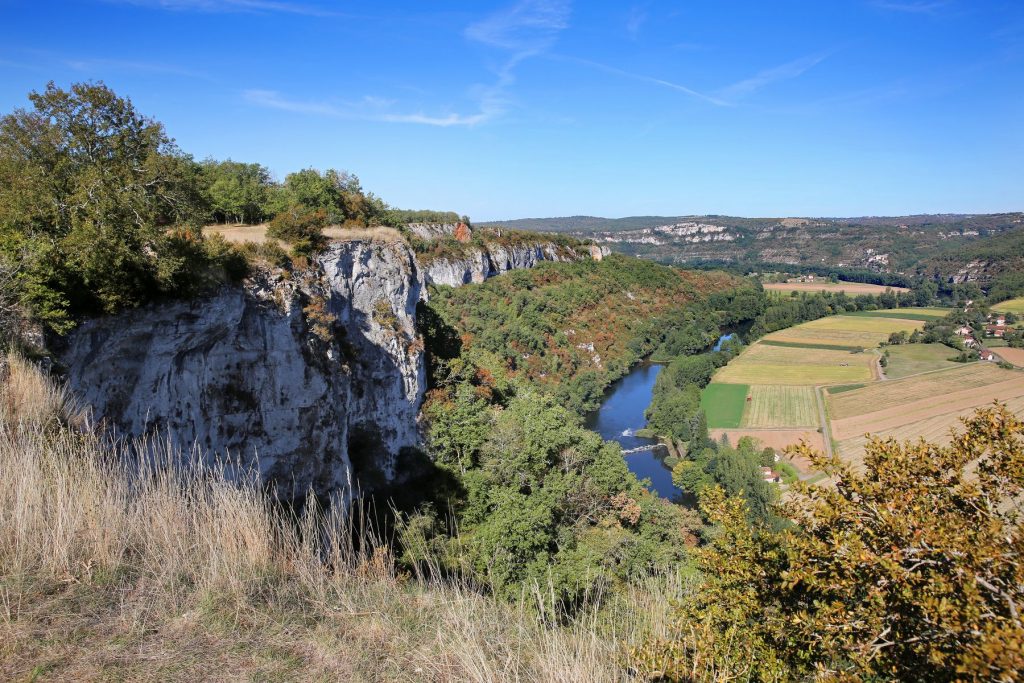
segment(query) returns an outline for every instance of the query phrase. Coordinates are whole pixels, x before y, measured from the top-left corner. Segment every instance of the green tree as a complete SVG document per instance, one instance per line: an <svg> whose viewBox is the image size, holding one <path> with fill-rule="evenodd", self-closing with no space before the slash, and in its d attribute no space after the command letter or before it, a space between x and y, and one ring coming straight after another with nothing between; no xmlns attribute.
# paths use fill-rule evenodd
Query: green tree
<svg viewBox="0 0 1024 683"><path fill-rule="evenodd" d="M717 680L716 671L735 671L756 680L886 680L913 681L1016 680L1024 666L1024 626L1019 609L1024 602L1024 537L1018 505L1024 490L1024 422L999 404L975 412L949 445L870 439L863 462L857 469L801 446L794 451L830 477L832 486L797 483L781 510L796 526L777 532L744 523L745 504L712 487L702 497L702 507L719 531L709 548L700 554L705 588L680 605L674 638L652 642L636 653L641 667L668 680Z"/></svg>
<svg viewBox="0 0 1024 683"><path fill-rule="evenodd" d="M164 236L172 226L198 226L206 212L197 165L177 148L160 123L138 113L130 101L119 97L102 83L79 83L64 91L50 82L45 91L30 93L31 110L19 109L0 119L0 251L22 264L20 276L30 312L56 330L66 329L74 312L110 312L140 304L160 293L176 294L162 289L159 263L169 245ZM202 243L201 233L194 232L195 241Z"/></svg>
<svg viewBox="0 0 1024 683"><path fill-rule="evenodd" d="M221 222L230 221L253 224L260 222L270 214L270 193L273 185L268 169L256 163L244 163L229 160L220 162L209 160L202 162L203 172L210 207L214 220Z"/></svg>

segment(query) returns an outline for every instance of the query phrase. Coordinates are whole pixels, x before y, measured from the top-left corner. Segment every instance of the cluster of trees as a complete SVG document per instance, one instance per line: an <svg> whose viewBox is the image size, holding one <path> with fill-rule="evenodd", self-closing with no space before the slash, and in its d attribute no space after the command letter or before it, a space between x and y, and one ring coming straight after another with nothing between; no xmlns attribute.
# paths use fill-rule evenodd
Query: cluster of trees
<svg viewBox="0 0 1024 683"><path fill-rule="evenodd" d="M444 565L433 569L467 575L503 596L514 597L535 584L543 587L544 598L558 613L570 614L585 598L686 562L693 535L700 526L699 516L648 493L627 468L618 446L583 428L579 416L548 395L541 394L502 373L491 374L486 354L470 353L442 363L440 385L430 393L424 412L428 420L428 447L435 464L448 475L444 498L411 518L403 529L403 542L409 562L440 561ZM435 515L434 509L447 510L455 519Z"/></svg>
<svg viewBox="0 0 1024 683"><path fill-rule="evenodd" d="M282 183L275 182L269 170L260 164L228 161L205 160L200 165L201 189L207 201L207 220L219 223L260 223L281 215L300 211L323 212L329 224L358 226L362 227L377 225L401 227L413 222L443 223L468 222L468 217L460 217L457 213L425 210L403 210L392 207L371 192L365 192L357 175L334 169L323 171L311 168L288 174Z"/></svg>
<svg viewBox="0 0 1024 683"><path fill-rule="evenodd" d="M718 273L686 273L645 260L613 255L599 262L544 263L533 269L514 271L471 288L439 288L431 294L430 308L456 335L464 349L488 351L496 361L492 371L509 372L557 397L565 405L580 413L596 408L605 388L641 359L665 345L682 351L705 350L714 343L720 323L744 317L743 306L756 311L762 295L752 282ZM712 292L715 305L727 308L716 310L711 308Z"/></svg>
<svg viewBox="0 0 1024 683"><path fill-rule="evenodd" d="M202 225L211 221L257 222L274 218L273 232L294 244L298 253L308 254L322 244L322 225L402 225L411 220L451 220L452 213L399 211L362 189L357 177L342 171L308 169L288 175L283 183L275 183L266 167L230 161L198 163L177 147L160 123L139 113L131 103L101 83L78 83L65 90L50 83L44 91L29 94L30 109L18 109L0 119L0 271L13 274L6 278L5 300L15 302L13 316L37 321L59 334L68 331L78 317L119 311L162 297L190 297L246 275L246 254L215 236L204 236Z"/></svg>
<svg viewBox="0 0 1024 683"><path fill-rule="evenodd" d="M17 294L28 314L57 331L67 331L77 313L110 313L161 296L188 296L243 273L244 261L222 241L204 239L199 228L205 213L198 168L169 138L161 124L139 114L129 101L120 98L103 85L75 84L68 92L50 84L44 92L31 93L32 110L18 110L0 119L0 261L15 265Z"/></svg>
<svg viewBox="0 0 1024 683"><path fill-rule="evenodd" d="M646 414L648 430L671 441L675 455L673 462L673 484L691 494L698 495L709 486L719 485L731 496L741 496L747 501L752 523L768 522L773 519L771 508L777 497L775 488L763 480L761 466L774 466L774 451L770 449L757 450L754 440L742 438L734 449L725 438L717 443L709 437L706 417L701 405L701 391L710 381L715 371L726 364L742 350L742 344L734 338L723 342L719 351L677 357L659 373Z"/></svg>

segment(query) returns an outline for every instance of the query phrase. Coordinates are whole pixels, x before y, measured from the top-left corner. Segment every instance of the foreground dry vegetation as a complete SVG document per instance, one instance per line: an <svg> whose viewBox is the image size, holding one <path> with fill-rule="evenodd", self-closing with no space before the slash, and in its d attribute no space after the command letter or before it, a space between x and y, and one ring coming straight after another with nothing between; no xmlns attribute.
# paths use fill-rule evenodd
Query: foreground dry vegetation
<svg viewBox="0 0 1024 683"><path fill-rule="evenodd" d="M664 575L637 581L610 595L591 597L574 618L546 613L543 585L504 602L469 584L428 571L400 574L389 543L364 528L356 514L288 513L250 477L171 451L159 442L110 443L91 433L75 402L28 363L12 356L4 360L0 399L0 676L5 680L162 680L695 681L1019 680L1024 666L1024 568L1018 506L1024 486L1024 423L1001 404L979 410L947 446L878 440L868 443L863 474L802 447L800 455L834 478L834 487L795 486L796 494L779 509L796 526L779 530L750 524L746 502L713 486L701 495L701 509L714 526L705 543L694 550L700 582Z"/></svg>
<svg viewBox="0 0 1024 683"><path fill-rule="evenodd" d="M250 476L230 483L222 467L208 467L191 458L182 466L170 465L179 456L158 442L111 445L84 431L84 418L69 396L27 363L13 356L6 361L0 397L0 678L6 680L202 680L214 676L221 680L469 680L610 681L625 678L625 653L648 637L666 633L670 600L684 593L680 579L660 579L614 599L599 612L587 609L574 623L552 627L534 606L544 602L526 594L516 605L503 604L457 582L396 574L389 545L337 516L308 511L298 519L282 511Z"/></svg>

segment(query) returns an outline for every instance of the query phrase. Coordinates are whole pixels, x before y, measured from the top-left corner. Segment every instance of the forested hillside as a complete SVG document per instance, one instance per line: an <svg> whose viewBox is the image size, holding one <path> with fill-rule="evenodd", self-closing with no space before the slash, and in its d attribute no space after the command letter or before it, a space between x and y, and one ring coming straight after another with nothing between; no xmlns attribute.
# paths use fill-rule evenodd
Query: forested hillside
<svg viewBox="0 0 1024 683"><path fill-rule="evenodd" d="M479 286L458 289L440 288L432 294L429 306L435 324L428 331L428 343L443 356L469 352L493 373L505 373L547 390L577 412L593 408L605 387L639 360L667 343L673 354L694 352L708 347L717 339L721 326L757 315L762 298L759 287L746 279L721 273L675 270L648 261L614 255L599 262L545 265L528 271L515 272Z"/></svg>
<svg viewBox="0 0 1024 683"><path fill-rule="evenodd" d="M872 276L904 276L900 284L910 284L909 279L925 275L937 278L940 283L975 281L985 288L997 274L1014 269L1020 262L1006 255L1006 248L1019 252L1024 241L1024 214L1018 213L978 215L926 215L895 217L831 218L743 218L723 216L638 217L611 219L581 217L501 221L489 225L562 232L594 239L620 252L660 261L698 266L724 266L759 271L782 267L824 274L837 271L860 281L873 281Z"/></svg>

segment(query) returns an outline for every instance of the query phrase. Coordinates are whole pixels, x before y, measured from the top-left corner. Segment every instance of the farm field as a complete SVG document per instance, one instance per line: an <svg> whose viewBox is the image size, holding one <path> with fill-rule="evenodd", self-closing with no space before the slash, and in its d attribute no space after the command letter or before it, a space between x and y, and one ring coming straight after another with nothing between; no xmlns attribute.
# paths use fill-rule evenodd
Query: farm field
<svg viewBox="0 0 1024 683"><path fill-rule="evenodd" d="M1004 360L1018 367L1024 367L1024 349L1018 348L1003 347L995 349L995 353Z"/></svg>
<svg viewBox="0 0 1024 683"><path fill-rule="evenodd" d="M825 449L822 434L815 429L756 429L740 428L738 429L712 429L708 431L712 439L719 440L724 434L728 438L731 444L735 445L739 439L745 436L750 436L760 441L763 445L781 452L787 446L797 444L802 440L807 442L811 447L820 451ZM793 461L799 469L806 472L810 469L808 462L798 461Z"/></svg>
<svg viewBox="0 0 1024 683"><path fill-rule="evenodd" d="M908 307L891 310L861 311L842 313L841 316L896 318L911 320L918 320L923 322L940 320L946 317L953 309L949 308L927 307Z"/></svg>
<svg viewBox="0 0 1024 683"><path fill-rule="evenodd" d="M808 283L769 283L763 285L764 290L786 292L818 292L822 291L835 292L843 291L850 295L857 295L862 294L877 295L889 290L896 292L909 291L900 287L888 287L872 284L843 282L833 283L826 281Z"/></svg>
<svg viewBox="0 0 1024 683"><path fill-rule="evenodd" d="M806 348L755 343L715 374L713 383L795 385L812 386L822 384L845 384L872 380L873 375L872 367L876 357L869 353L854 353L833 348Z"/></svg>
<svg viewBox="0 0 1024 683"><path fill-rule="evenodd" d="M918 330L930 316L944 317L945 309L920 308L885 311L886 315L840 315L813 321L767 335L717 371L701 399L709 414L709 426L717 435L726 434L732 442L750 435L779 450L804 438L816 448L825 449L817 400L818 386L825 390L831 435L841 457L856 463L862 458L866 432L900 438L919 435L941 440L960 418L998 398L1024 411L1024 373L981 362L964 364L950 361L955 351L941 344L891 345L885 377L877 376L877 346L893 332ZM1013 354L1024 366L1024 348ZM805 472L809 463L796 463Z"/></svg>
<svg viewBox="0 0 1024 683"><path fill-rule="evenodd" d="M888 317L861 317L840 315L827 317L782 330L766 335L765 340L795 343L830 345L845 347L857 346L865 348L874 348L887 339L892 332L903 331L909 333L924 326L922 321Z"/></svg>
<svg viewBox="0 0 1024 683"><path fill-rule="evenodd" d="M814 387L809 386L753 385L750 389L751 400L747 404L741 423L741 428L755 428L806 427L816 428L819 424L819 416Z"/></svg>
<svg viewBox="0 0 1024 683"><path fill-rule="evenodd" d="M750 388L745 384L712 383L703 389L701 396L701 405L706 415L709 428L720 428L739 427L743 416L748 392Z"/></svg>
<svg viewBox="0 0 1024 683"><path fill-rule="evenodd" d="M906 410L910 404L923 400L943 401L956 392L981 388L1007 382L1016 382L1024 391L1024 375L1014 371L1003 369L992 363L969 363L953 369L886 382L873 383L860 389L828 396L833 424L838 425L846 419L880 411L895 410Z"/></svg>
<svg viewBox="0 0 1024 683"><path fill-rule="evenodd" d="M1006 313L1010 312L1018 314L1024 314L1024 296L1001 302L992 306L992 310Z"/></svg>
<svg viewBox="0 0 1024 683"><path fill-rule="evenodd" d="M947 369L963 365L949 359L958 353L945 344L906 344L887 347L887 351L889 355L888 364L884 371L886 376L892 379L899 379L914 374L936 370Z"/></svg>
<svg viewBox="0 0 1024 683"><path fill-rule="evenodd" d="M969 415L973 410L990 402L990 398L986 395L983 399L981 390L974 406L940 412L893 427L871 429L871 435L883 438L891 437L900 440L915 440L920 437L928 441L945 445L949 443L950 430L961 428L960 419ZM862 460L867 439L864 433L838 440L838 455L845 461L857 464ZM1024 381L1020 381L1018 396L1004 399L1009 410L1017 414L1024 413Z"/></svg>

